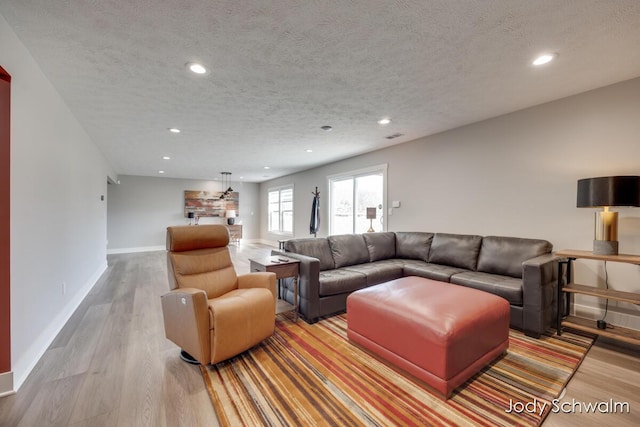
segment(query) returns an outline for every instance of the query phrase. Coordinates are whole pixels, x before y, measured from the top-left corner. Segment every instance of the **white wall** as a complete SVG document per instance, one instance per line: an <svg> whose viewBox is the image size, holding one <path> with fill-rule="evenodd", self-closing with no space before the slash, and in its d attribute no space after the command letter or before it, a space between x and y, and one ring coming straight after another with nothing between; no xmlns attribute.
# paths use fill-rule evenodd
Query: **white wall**
<svg viewBox="0 0 640 427"><path fill-rule="evenodd" d="M119 175L120 184L112 184L108 186L108 204L107 213L108 235L108 253L133 252L147 250L165 250L166 227L170 225L185 225L184 210L184 190L200 190L216 192L221 190L221 181L209 181L153 177ZM259 239L259 214L258 197L259 185L254 183L232 182L231 186L239 193L239 214L235 224L243 224L243 241ZM199 219L201 224L214 223L224 223L226 219L217 217Z"/></svg>
<svg viewBox="0 0 640 427"><path fill-rule="evenodd" d="M106 267L106 203L99 198L107 193L107 177L115 175L104 158L2 16L0 16L0 63L12 76L11 135L11 323L12 367L15 380L14 389L18 388L61 328Z"/></svg>
<svg viewBox="0 0 640 427"><path fill-rule="evenodd" d="M295 182L295 237L309 237L308 226L313 188L319 186L324 219L318 236L327 236L327 176L388 162L388 206L392 200L400 200L403 205L386 218L389 231L409 230L543 238L551 241L556 249L592 249L594 209L576 209L576 182L581 178L613 175L640 175L640 78L639 78L449 131L304 172L263 183L260 190L261 206L266 206L267 188ZM640 208L620 208L619 236L621 253L640 254ZM640 266L609 264L609 278L612 288L640 292ZM586 284L604 283L603 263L579 261L576 278ZM614 302L609 309L634 314L640 313L640 307L621 303L619 309ZM268 234L266 219L262 219L261 226L263 240L276 240L277 236ZM601 300L578 298L579 305L597 306ZM640 319L623 318L617 324L632 322L640 330Z"/></svg>

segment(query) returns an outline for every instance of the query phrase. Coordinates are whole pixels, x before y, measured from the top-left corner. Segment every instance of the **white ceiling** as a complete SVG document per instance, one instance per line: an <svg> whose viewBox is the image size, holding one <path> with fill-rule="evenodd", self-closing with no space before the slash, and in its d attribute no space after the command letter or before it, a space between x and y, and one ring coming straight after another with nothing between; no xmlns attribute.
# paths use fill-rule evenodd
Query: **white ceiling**
<svg viewBox="0 0 640 427"><path fill-rule="evenodd" d="M221 171L232 171L232 180L259 182L639 76L640 72L640 0L465 0L240 0L218 1L204 0L0 0L0 11L118 174L159 176L201 179L218 179ZM541 52L558 52L557 61L537 69L529 64ZM198 76L186 71L185 63L198 60L211 70L207 75ZM381 127L376 120L389 116L394 122ZM168 132L169 126L183 129L177 136ZM401 132L403 136L389 141L385 136ZM323 125L333 125L331 133L320 130Z"/></svg>

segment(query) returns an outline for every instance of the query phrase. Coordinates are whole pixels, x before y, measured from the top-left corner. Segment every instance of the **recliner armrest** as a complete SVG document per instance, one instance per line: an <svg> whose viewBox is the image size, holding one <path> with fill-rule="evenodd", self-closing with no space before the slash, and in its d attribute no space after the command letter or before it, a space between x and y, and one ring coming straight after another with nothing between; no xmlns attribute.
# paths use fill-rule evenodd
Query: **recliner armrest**
<svg viewBox="0 0 640 427"><path fill-rule="evenodd" d="M266 288L270 290L273 296L275 305L277 297L276 292L276 274L269 272L254 272L252 273L243 274L237 276L239 289L248 288Z"/></svg>
<svg viewBox="0 0 640 427"><path fill-rule="evenodd" d="M202 364L210 364L210 323L207 294L204 290L193 288L179 288L161 296L165 333L166 337L192 356Z"/></svg>

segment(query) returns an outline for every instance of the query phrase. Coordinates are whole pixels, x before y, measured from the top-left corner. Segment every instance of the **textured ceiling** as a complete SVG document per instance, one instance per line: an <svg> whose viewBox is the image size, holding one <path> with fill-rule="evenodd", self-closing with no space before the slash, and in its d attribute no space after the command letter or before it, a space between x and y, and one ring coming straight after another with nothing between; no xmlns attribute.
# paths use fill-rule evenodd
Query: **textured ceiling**
<svg viewBox="0 0 640 427"><path fill-rule="evenodd" d="M640 0L504 0L500 1L398 0L213 1L209 0L0 0L0 11L118 174L157 176L161 168L168 177L216 179L221 171L231 171L233 180L258 182L596 88L640 76ZM551 64L536 69L529 64L540 52L556 52L560 56ZM193 75L184 68L189 61L200 61L211 70L206 76ZM378 119L388 116L394 120L387 127L377 124ZM178 135L168 133L169 126L183 129ZM404 135L390 141L384 137L396 133ZM320 130L323 125L333 125L331 133Z"/></svg>

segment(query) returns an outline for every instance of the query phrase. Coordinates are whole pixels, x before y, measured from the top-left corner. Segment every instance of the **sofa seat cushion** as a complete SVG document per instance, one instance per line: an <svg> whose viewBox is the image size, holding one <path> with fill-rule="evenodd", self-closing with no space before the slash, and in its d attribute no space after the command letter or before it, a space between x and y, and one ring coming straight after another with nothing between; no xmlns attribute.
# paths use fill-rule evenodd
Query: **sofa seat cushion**
<svg viewBox="0 0 640 427"><path fill-rule="evenodd" d="M370 256L364 239L361 234L350 234L346 235L328 236L329 245L336 269L347 266L370 262Z"/></svg>
<svg viewBox="0 0 640 427"><path fill-rule="evenodd" d="M404 276L417 276L431 279L445 282L449 282L451 277L455 274L469 271L461 268L453 267L444 265L434 264L418 261L410 261L405 263L403 270L404 272Z"/></svg>
<svg viewBox="0 0 640 427"><path fill-rule="evenodd" d="M363 288L367 286L367 279L365 274L357 271L348 270L343 268L343 269L328 270L319 273L319 294L321 297L347 293Z"/></svg>
<svg viewBox="0 0 640 427"><path fill-rule="evenodd" d="M355 271L364 274L366 277L367 286L373 285L403 277L403 266L399 263L389 263L382 261L380 261L376 262L345 267L344 270Z"/></svg>
<svg viewBox="0 0 640 427"><path fill-rule="evenodd" d="M306 238L304 239L293 239L286 241L284 246L285 251L316 258L320 261L320 271L335 269L335 265L329 244L329 241L325 238Z"/></svg>
<svg viewBox="0 0 640 427"><path fill-rule="evenodd" d="M523 302L522 280L506 276L480 272L464 272L453 275L450 280L451 283L465 286L488 292L502 297L508 301L511 305L522 306Z"/></svg>

